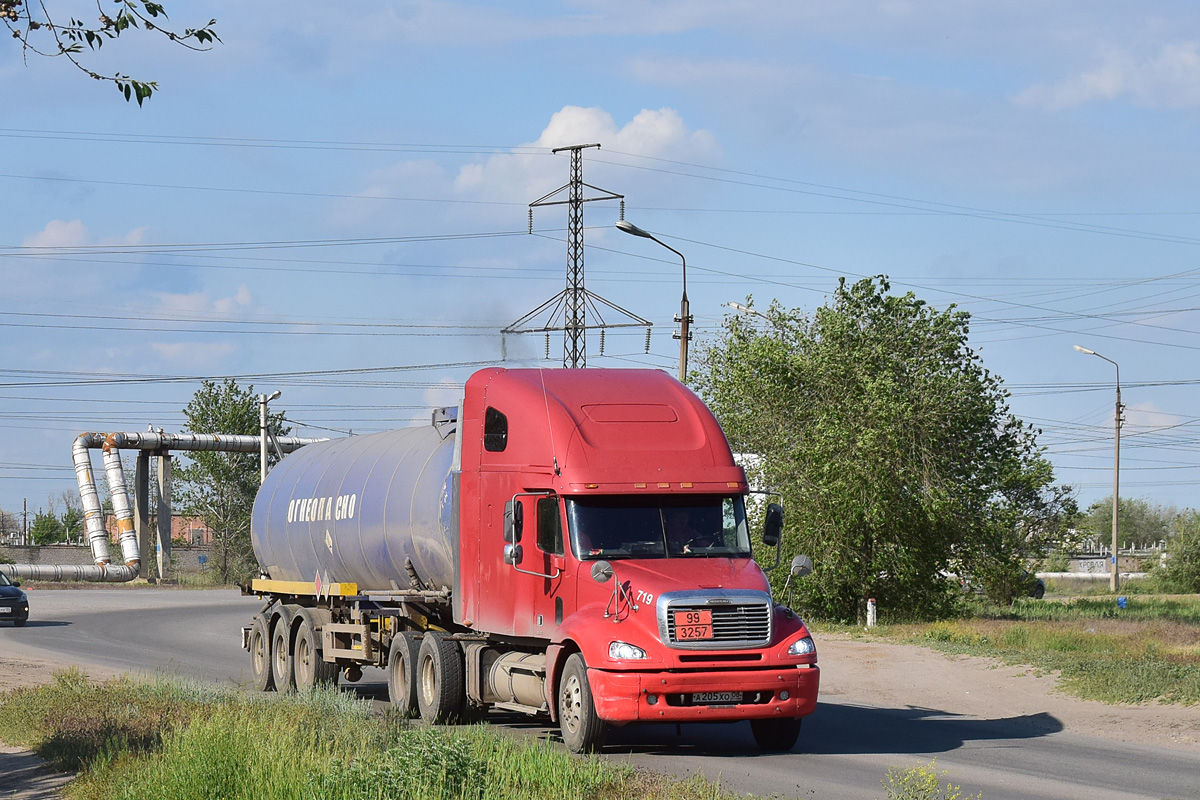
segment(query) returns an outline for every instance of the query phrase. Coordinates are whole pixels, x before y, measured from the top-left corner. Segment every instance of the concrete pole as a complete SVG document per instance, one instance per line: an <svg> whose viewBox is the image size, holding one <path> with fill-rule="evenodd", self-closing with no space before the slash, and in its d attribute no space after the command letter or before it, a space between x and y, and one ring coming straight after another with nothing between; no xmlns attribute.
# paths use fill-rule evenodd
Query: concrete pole
<svg viewBox="0 0 1200 800"><path fill-rule="evenodd" d="M150 451L140 450L137 455L135 463L134 484L134 496L133 500L135 532L138 538L140 554L148 554L150 550L149 499L149 465ZM149 578L149 559L143 556L140 561L139 572L139 578L145 579Z"/></svg>
<svg viewBox="0 0 1200 800"><path fill-rule="evenodd" d="M1120 439L1122 409L1121 394L1119 380L1119 367L1117 367L1116 399L1114 429L1115 437L1114 454L1112 528L1112 560L1110 582L1110 588L1113 593L1117 592L1119 588L1118 525L1119 497L1119 473Z"/></svg>
<svg viewBox="0 0 1200 800"><path fill-rule="evenodd" d="M691 320L689 304L685 287L684 289L681 302L680 325L680 351L678 380L682 383L686 382L688 355L688 346L690 335L690 324ZM686 287L686 262L684 262L684 282Z"/></svg>
<svg viewBox="0 0 1200 800"><path fill-rule="evenodd" d="M277 390L270 395L259 394L260 416L260 485L265 482L268 470L268 424L267 407L269 402L281 396L281 391Z"/></svg>
<svg viewBox="0 0 1200 800"><path fill-rule="evenodd" d="M267 470L267 397L264 393L259 395L260 415L260 485L265 482Z"/></svg>

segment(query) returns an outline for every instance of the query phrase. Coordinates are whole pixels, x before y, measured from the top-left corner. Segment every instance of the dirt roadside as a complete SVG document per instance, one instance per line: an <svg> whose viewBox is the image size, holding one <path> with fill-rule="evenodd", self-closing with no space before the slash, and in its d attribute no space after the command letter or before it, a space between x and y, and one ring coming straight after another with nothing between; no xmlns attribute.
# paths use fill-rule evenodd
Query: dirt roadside
<svg viewBox="0 0 1200 800"><path fill-rule="evenodd" d="M826 701L860 703L886 707L932 709L943 713L997 719L1028 714L1048 714L1061 722L1067 732L1121 741L1200 751L1200 711L1194 707L1157 705L1117 706L1076 699L1056 691L1054 675L1036 675L1031 668L1001 665L992 660L965 656L950 656L922 647L825 635L819 639L822 674L821 696ZM57 800L62 785L72 776L53 773L29 752L0 745L0 798L15 800ZM48 682L60 666L29 657L14 658L0 653L0 691ZM85 670L95 680L113 676L113 671Z"/></svg>

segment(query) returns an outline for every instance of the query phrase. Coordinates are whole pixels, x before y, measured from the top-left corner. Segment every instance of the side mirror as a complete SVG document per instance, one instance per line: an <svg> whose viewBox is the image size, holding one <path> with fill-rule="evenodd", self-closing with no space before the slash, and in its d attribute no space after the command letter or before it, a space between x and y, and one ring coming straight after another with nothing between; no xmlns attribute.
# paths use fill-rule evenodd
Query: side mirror
<svg viewBox="0 0 1200 800"><path fill-rule="evenodd" d="M765 546L772 547L776 547L779 543L781 538L783 525L783 510L782 506L776 503L772 503L767 506L762 539Z"/></svg>
<svg viewBox="0 0 1200 800"><path fill-rule="evenodd" d="M523 506L519 501L511 500L506 505L505 514L504 538L507 543L514 544L521 542L523 528Z"/></svg>
<svg viewBox="0 0 1200 800"><path fill-rule="evenodd" d="M609 562L601 560L594 563L591 569L591 576L597 583L605 583L613 577L614 573L612 566Z"/></svg>
<svg viewBox="0 0 1200 800"><path fill-rule="evenodd" d="M516 565L521 563L523 556L523 547L519 544L506 544L504 550L504 563L511 565Z"/></svg>
<svg viewBox="0 0 1200 800"><path fill-rule="evenodd" d="M809 575L812 571L813 566L810 558L806 555L798 555L792 560L790 574L794 577L799 578Z"/></svg>

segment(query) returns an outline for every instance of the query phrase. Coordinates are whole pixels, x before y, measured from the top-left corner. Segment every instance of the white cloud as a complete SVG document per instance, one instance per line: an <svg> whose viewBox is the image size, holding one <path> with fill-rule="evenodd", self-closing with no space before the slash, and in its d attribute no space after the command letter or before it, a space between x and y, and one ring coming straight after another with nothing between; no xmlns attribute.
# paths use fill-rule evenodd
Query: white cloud
<svg viewBox="0 0 1200 800"><path fill-rule="evenodd" d="M64 248L84 246L90 243L90 236L86 228L80 220L67 221L61 220L52 220L38 233L26 237L22 243L22 247L37 248Z"/></svg>
<svg viewBox="0 0 1200 800"><path fill-rule="evenodd" d="M565 156L555 159L545 158L546 150L578 144L600 143L603 151L617 153L624 161L628 156L672 159L677 161L713 163L721 156L714 137L705 130L690 131L677 111L667 108L656 110L644 109L625 125L618 127L613 117L603 109L567 106L554 114L537 139L519 149L536 148L540 153L511 153L492 155L487 161L462 167L454 183L456 191L489 199L528 203L546 193L547 189L566 183Z"/></svg>
<svg viewBox="0 0 1200 800"><path fill-rule="evenodd" d="M25 238L22 243L22 247L35 248L72 248L96 245L135 245L141 243L148 228L144 226L132 229L126 233L102 238L94 241L92 235L80 219L70 221L60 220L52 220L40 231Z"/></svg>
<svg viewBox="0 0 1200 800"><path fill-rule="evenodd" d="M1132 429L1143 432L1150 430L1170 427L1178 424L1183 421L1183 418L1175 414L1160 411L1153 402L1144 402L1135 404L1127 404L1125 408L1125 421L1122 427L1126 429Z"/></svg>
<svg viewBox="0 0 1200 800"><path fill-rule="evenodd" d="M1035 85L1019 93L1014 100L1020 104L1056 110L1081 106L1093 102L1111 101L1126 96L1135 104L1142 107L1180 109L1200 106L1200 45L1196 42L1164 43L1156 54L1140 58L1125 49L1109 49L1103 54L1100 65L1050 85Z"/></svg>
<svg viewBox="0 0 1200 800"><path fill-rule="evenodd" d="M422 390L422 401L429 409L457 404L462 400L463 386L461 380L444 377L435 384Z"/></svg>
<svg viewBox="0 0 1200 800"><path fill-rule="evenodd" d="M156 293L159 305L158 312L170 314L213 314L221 316L232 316L242 310L249 309L253 301L248 287L243 284L231 296L214 298L208 290L184 294L172 293Z"/></svg>
<svg viewBox="0 0 1200 800"><path fill-rule="evenodd" d="M501 224L512 230L524 227L527 204L569 182L569 155L549 153L554 148L576 144L601 143L601 149L584 152L584 181L647 204L670 195L674 183L671 175L624 170L617 174L607 162L646 164L645 158L664 158L677 161L712 164L720 160L722 153L709 131L690 129L677 111L669 108L643 109L625 124L618 124L611 114L600 108L566 106L554 113L536 139L472 164L444 166L431 160L402 161L369 173L356 199L337 202L332 219L348 228L377 230L382 219L394 230L397 223L397 207L404 209L399 218L407 231L440 231L459 215L478 231L490 224ZM422 199L436 202L410 206L376 200Z"/></svg>
<svg viewBox="0 0 1200 800"><path fill-rule="evenodd" d="M151 349L167 362L182 368L195 369L217 366L235 350L233 343L221 342L200 342L174 343L156 342L151 344Z"/></svg>

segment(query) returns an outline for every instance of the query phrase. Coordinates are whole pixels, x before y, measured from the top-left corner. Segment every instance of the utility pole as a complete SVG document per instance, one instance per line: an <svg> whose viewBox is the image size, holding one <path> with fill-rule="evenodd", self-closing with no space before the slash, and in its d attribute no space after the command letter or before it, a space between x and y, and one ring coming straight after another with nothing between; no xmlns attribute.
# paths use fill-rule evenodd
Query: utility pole
<svg viewBox="0 0 1200 800"><path fill-rule="evenodd" d="M1116 398L1114 420L1114 452L1112 514L1112 540L1110 590L1115 594L1119 588L1118 523L1119 501L1119 475L1120 435L1123 419L1123 404L1121 398L1119 364L1112 359L1080 345L1073 345L1074 349L1082 353L1095 356L1113 365L1116 371Z"/></svg>
<svg viewBox="0 0 1200 800"><path fill-rule="evenodd" d="M282 391L276 390L269 395L259 394L260 420L260 485L265 481L268 471L268 438L269 434L268 421L268 403L280 397Z"/></svg>
<svg viewBox="0 0 1200 800"><path fill-rule="evenodd" d="M570 152L570 182L531 203L529 207L529 232L533 233L533 209L538 206L568 205L567 264L566 286L564 290L502 330L502 334L515 333L542 332L546 334L548 351L550 331L564 330L563 368L586 368L586 332L589 327L601 329L601 353L604 346L604 328L644 326L648 333L652 323L586 290L584 276L584 203L600 200L620 200L622 219L624 215L624 197L583 182L582 150L601 147L598 143L553 148L552 153ZM605 321L603 315L604 306L631 321L613 323ZM589 325L586 319L589 307L599 324ZM567 200L551 200L565 190L567 194ZM540 325L533 324L533 320L544 315L547 320ZM585 188L598 192L597 196L585 197Z"/></svg>

